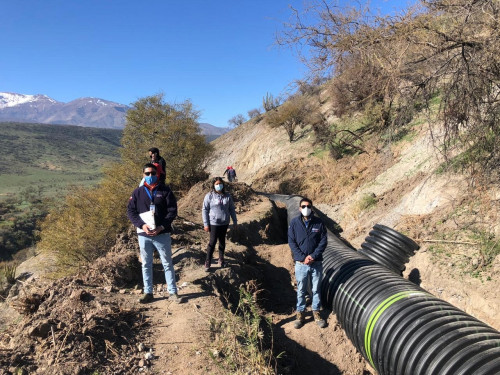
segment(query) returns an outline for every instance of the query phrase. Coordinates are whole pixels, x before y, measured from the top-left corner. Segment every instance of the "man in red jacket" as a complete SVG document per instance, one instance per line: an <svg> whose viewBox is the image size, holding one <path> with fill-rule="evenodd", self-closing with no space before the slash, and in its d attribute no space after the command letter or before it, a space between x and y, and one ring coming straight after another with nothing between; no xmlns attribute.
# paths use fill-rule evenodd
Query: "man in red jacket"
<svg viewBox="0 0 500 375"><path fill-rule="evenodd" d="M157 168L158 177L159 181L165 183L166 175L166 163L165 159L161 156L160 155L159 149L155 147L151 147L148 151L151 161Z"/></svg>
<svg viewBox="0 0 500 375"><path fill-rule="evenodd" d="M170 188L158 179L156 167L151 163L146 163L143 169L144 185L135 189L130 198L127 209L127 216L137 228L142 264L142 271L144 287L144 295L139 299L139 303L147 303L153 301L153 275L152 268L154 247L158 251L164 269L166 281L170 295L169 300L181 303L183 299L178 295L176 286L174 266L172 260L170 231L172 230L171 223L177 215L177 203L174 195Z"/></svg>

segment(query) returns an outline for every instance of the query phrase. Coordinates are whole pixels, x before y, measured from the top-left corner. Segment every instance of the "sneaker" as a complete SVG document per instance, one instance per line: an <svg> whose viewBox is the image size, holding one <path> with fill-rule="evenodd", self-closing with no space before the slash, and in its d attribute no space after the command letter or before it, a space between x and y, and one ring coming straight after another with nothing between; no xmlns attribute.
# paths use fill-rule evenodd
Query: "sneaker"
<svg viewBox="0 0 500 375"><path fill-rule="evenodd" d="M299 312L301 311L297 312L296 319L294 323L294 327L295 329L299 329L304 325L305 321L305 316L304 312Z"/></svg>
<svg viewBox="0 0 500 375"><path fill-rule="evenodd" d="M321 316L320 312L318 311L313 311L313 313L314 319L317 324L320 328L324 328L326 327L326 323L324 319Z"/></svg>
<svg viewBox="0 0 500 375"><path fill-rule="evenodd" d="M180 303L184 302L184 299L181 297L176 293L172 294L170 294L168 298L169 301Z"/></svg>
<svg viewBox="0 0 500 375"><path fill-rule="evenodd" d="M223 260L221 260L219 259L218 263L221 268L223 268L227 266L227 263Z"/></svg>
<svg viewBox="0 0 500 375"><path fill-rule="evenodd" d="M153 301L154 299L153 294L151 293L146 293L140 298L139 298L138 302L141 303L148 303Z"/></svg>
<svg viewBox="0 0 500 375"><path fill-rule="evenodd" d="M209 272L210 270L210 262L206 261L204 265L204 268L205 272Z"/></svg>

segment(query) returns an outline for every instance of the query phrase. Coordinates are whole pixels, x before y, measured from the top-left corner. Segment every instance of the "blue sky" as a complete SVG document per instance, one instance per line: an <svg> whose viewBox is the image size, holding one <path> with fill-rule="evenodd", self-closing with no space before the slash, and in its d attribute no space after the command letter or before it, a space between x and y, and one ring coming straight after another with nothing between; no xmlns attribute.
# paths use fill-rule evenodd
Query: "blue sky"
<svg viewBox="0 0 500 375"><path fill-rule="evenodd" d="M303 0L150 0L146 1L118 0L30 0L12 1L2 0L0 4L0 92L12 92L24 94L45 94L59 101L66 102L82 97L96 97L128 105L142 97L164 92L166 101L173 103L190 99L201 113L200 121L224 127L229 119L239 113L246 115L248 110L260 107L267 92L277 96L284 92L292 81L305 77L306 69L292 51L274 46L275 35L291 15L288 4L302 9ZM400 2L379 0L374 2L388 9Z"/></svg>

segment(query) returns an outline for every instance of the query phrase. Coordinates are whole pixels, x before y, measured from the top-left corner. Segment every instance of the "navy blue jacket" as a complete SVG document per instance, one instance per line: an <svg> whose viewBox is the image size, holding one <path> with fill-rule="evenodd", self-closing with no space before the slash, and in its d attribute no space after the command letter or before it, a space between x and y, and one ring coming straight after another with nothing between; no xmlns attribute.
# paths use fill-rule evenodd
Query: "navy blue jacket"
<svg viewBox="0 0 500 375"><path fill-rule="evenodd" d="M159 233L170 233L172 229L171 224L177 215L177 203L174 194L168 186L160 183L154 192L155 216L155 222L156 226L162 226L166 229ZM127 215L136 228L141 228L146 223L140 218L139 214L149 211L151 200L145 186L141 186L136 188L129 199L127 210ZM146 236L145 232L140 232L137 234Z"/></svg>
<svg viewBox="0 0 500 375"><path fill-rule="evenodd" d="M294 261L298 261L303 262L308 254L316 261L322 261L323 259L322 254L326 247L327 243L327 235L326 228L321 220L313 214L311 214L307 230L303 220L303 216L300 215L291 220L288 230L288 243L291 249Z"/></svg>

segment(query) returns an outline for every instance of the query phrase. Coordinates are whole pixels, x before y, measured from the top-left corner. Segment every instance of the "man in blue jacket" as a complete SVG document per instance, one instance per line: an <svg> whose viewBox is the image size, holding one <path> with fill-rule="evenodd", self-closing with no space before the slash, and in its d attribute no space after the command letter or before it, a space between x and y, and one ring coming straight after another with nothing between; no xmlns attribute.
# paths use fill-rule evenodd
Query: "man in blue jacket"
<svg viewBox="0 0 500 375"><path fill-rule="evenodd" d="M312 211L312 201L307 198L302 198L299 203L300 207L300 215L291 220L288 230L288 243L291 249L295 265L295 274L297 285L297 315L294 327L298 329L302 327L305 321L306 298L309 280L311 280L312 298L312 307L314 319L320 328L324 328L327 324L322 318L320 314L321 303L320 298L320 288L322 272L322 254L326 247L327 243L327 234L326 229L323 223Z"/></svg>
<svg viewBox="0 0 500 375"><path fill-rule="evenodd" d="M171 224L177 215L177 204L175 196L168 186L159 180L155 164L147 163L143 168L144 185L134 190L129 200L127 211L127 216L137 228L142 264L142 271L144 287L144 295L139 299L139 303L147 303L153 301L153 252L155 247L158 252L164 269L166 281L170 295L169 300L181 303L182 299L177 292L174 267L172 260L171 243L170 233L172 229Z"/></svg>

